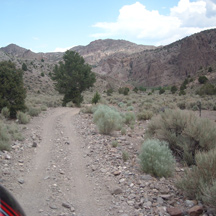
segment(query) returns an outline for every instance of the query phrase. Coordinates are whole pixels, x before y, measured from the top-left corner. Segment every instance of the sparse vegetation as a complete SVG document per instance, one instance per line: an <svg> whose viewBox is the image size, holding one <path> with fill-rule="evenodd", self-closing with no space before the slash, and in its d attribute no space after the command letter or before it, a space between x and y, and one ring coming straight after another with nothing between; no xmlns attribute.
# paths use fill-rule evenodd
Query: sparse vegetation
<svg viewBox="0 0 216 216"><path fill-rule="evenodd" d="M197 153L195 158L196 162L196 166L194 166L190 169L188 169L183 178L177 183L177 187L181 189L185 194L188 198L201 200L206 204L212 207L216 208L215 197L216 199L216 192L215 188L216 180L216 149L215 149L208 152L201 152Z"/></svg>
<svg viewBox="0 0 216 216"><path fill-rule="evenodd" d="M216 132L216 127L215 123L207 119L202 119L198 117L193 113L188 111L174 110L167 110L159 116L154 117L150 123L149 122L147 133L147 137L151 138L155 138L168 142L169 146L173 153L183 160L189 165L195 164L195 155L198 150L203 151L207 151L215 148Z"/></svg>

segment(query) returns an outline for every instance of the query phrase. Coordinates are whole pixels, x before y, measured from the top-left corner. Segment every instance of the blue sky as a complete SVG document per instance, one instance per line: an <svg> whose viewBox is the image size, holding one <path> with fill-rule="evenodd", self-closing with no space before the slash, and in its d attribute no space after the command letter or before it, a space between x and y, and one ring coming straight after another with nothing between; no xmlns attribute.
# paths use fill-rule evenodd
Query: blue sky
<svg viewBox="0 0 216 216"><path fill-rule="evenodd" d="M165 45L192 34L207 29L216 27L216 0L165 0L161 1L151 0L110 0L108 1L96 0L5 0L0 0L0 27L1 31L0 36L0 47L4 47L11 43L13 43L36 52L45 52L62 51L73 46L82 45L86 45L97 39L104 39L108 38L115 39L124 39L138 44L151 45Z"/></svg>

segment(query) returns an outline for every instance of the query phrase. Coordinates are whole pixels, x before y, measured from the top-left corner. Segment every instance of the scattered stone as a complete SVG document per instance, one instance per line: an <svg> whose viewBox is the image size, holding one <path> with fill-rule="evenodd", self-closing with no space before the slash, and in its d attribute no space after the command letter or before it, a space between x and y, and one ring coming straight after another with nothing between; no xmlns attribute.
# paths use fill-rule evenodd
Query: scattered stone
<svg viewBox="0 0 216 216"><path fill-rule="evenodd" d="M18 179L18 181L20 184L24 184L26 182L22 179Z"/></svg>
<svg viewBox="0 0 216 216"><path fill-rule="evenodd" d="M161 195L160 196L160 197L166 200L168 200L173 196L169 194L163 194Z"/></svg>
<svg viewBox="0 0 216 216"><path fill-rule="evenodd" d="M120 175L121 173L121 171L119 169L118 171L114 171L113 175L114 174L116 176Z"/></svg>
<svg viewBox="0 0 216 216"><path fill-rule="evenodd" d="M169 216L183 216L183 213L181 209L177 207L173 208L167 208L167 212L171 215Z"/></svg>
<svg viewBox="0 0 216 216"><path fill-rule="evenodd" d="M8 154L6 154L5 157L6 160L11 160L11 156Z"/></svg>
<svg viewBox="0 0 216 216"><path fill-rule="evenodd" d="M68 203L62 203L62 206L66 208L71 209L72 206Z"/></svg>
<svg viewBox="0 0 216 216"><path fill-rule="evenodd" d="M191 216L198 216L202 214L203 212L203 207L201 206L196 206L192 207L192 208L188 210L188 214Z"/></svg>
<svg viewBox="0 0 216 216"><path fill-rule="evenodd" d="M124 192L119 188L118 188L114 190L114 192L113 190L111 194L114 195L118 195Z"/></svg>
<svg viewBox="0 0 216 216"><path fill-rule="evenodd" d="M193 200L186 200L185 203L186 206L191 208L191 206L192 208L195 204Z"/></svg>
<svg viewBox="0 0 216 216"><path fill-rule="evenodd" d="M37 143L35 142L33 142L32 147L37 147Z"/></svg>
<svg viewBox="0 0 216 216"><path fill-rule="evenodd" d="M51 209L58 209L57 206L56 206L52 204L49 206Z"/></svg>

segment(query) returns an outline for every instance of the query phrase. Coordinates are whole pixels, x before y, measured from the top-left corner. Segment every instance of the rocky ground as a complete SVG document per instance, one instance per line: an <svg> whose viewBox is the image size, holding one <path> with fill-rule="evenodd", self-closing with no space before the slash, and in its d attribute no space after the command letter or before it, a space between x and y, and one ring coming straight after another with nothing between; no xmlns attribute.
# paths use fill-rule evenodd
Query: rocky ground
<svg viewBox="0 0 216 216"><path fill-rule="evenodd" d="M138 157L140 147L144 137L144 132L148 122L137 123L134 130L128 128L126 135L116 132L109 136L99 134L90 114L79 113L79 109L69 108L56 108L43 113L38 117L32 119L31 123L26 126L22 126L26 141L13 143L12 152L0 152L0 183L12 192L22 205L28 216L34 216L38 215L45 216L53 215L62 216L72 215L83 216L104 216L108 215L125 216L139 216L150 215L154 216L179 215L215 215L210 210L205 208L198 202L194 200L187 200L183 196L175 187L175 180L184 173L184 168L178 166L174 177L166 179L162 178L158 179L146 174L142 173L139 168Z"/></svg>

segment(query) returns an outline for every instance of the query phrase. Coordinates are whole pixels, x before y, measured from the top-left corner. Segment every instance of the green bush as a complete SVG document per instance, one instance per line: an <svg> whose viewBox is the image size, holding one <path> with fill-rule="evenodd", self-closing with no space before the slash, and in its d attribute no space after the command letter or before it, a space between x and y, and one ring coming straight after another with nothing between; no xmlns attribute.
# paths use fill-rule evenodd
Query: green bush
<svg viewBox="0 0 216 216"><path fill-rule="evenodd" d="M109 134L115 130L120 130L122 125L122 118L119 112L105 105L100 105L94 113L93 118L93 120L96 124L98 128L100 133L105 134Z"/></svg>
<svg viewBox="0 0 216 216"><path fill-rule="evenodd" d="M2 116L6 117L4 118L9 118L10 116L10 110L6 107L4 107L1 111Z"/></svg>
<svg viewBox="0 0 216 216"><path fill-rule="evenodd" d="M139 154L141 168L143 172L151 174L154 176L159 177L165 177L172 176L173 173L175 168L175 160L168 146L168 143L154 139L148 139L143 143L140 155Z"/></svg>
<svg viewBox="0 0 216 216"><path fill-rule="evenodd" d="M194 166L190 169L187 170L184 176L181 180L177 182L177 187L182 190L189 199L196 199L201 200L206 204L216 208L216 201L215 203L216 195L216 149L215 149L208 152L198 152L195 158L196 160L196 166Z"/></svg>
<svg viewBox="0 0 216 216"><path fill-rule="evenodd" d="M128 94L130 90L130 89L126 87L123 87L118 89L119 94L121 94L128 95Z"/></svg>
<svg viewBox="0 0 216 216"><path fill-rule="evenodd" d="M24 113L20 111L17 113L17 118L19 123L21 124L25 124L29 123L30 119L30 116L25 113Z"/></svg>
<svg viewBox="0 0 216 216"><path fill-rule="evenodd" d="M148 120L152 118L153 116L154 115L152 111L148 111L144 110L146 111L142 111L137 114L137 119L140 120Z"/></svg>
<svg viewBox="0 0 216 216"><path fill-rule="evenodd" d="M20 133L18 125L14 123L9 124L7 126L7 130L8 132L11 136L12 140L14 140L23 141L24 139L23 135Z"/></svg>
<svg viewBox="0 0 216 216"><path fill-rule="evenodd" d="M202 84L206 83L208 80L209 79L205 76L200 76L198 79L199 83Z"/></svg>
<svg viewBox="0 0 216 216"><path fill-rule="evenodd" d="M129 153L125 151L123 151L122 154L122 158L125 163L129 158Z"/></svg>
<svg viewBox="0 0 216 216"><path fill-rule="evenodd" d="M124 115L124 120L125 124L129 125L130 124L134 124L136 120L136 117L134 112L126 112Z"/></svg>
<svg viewBox="0 0 216 216"><path fill-rule="evenodd" d="M159 91L159 94L161 94L165 93L165 89L161 88Z"/></svg>
<svg viewBox="0 0 216 216"><path fill-rule="evenodd" d="M189 165L195 164L195 155L198 150L202 151L206 151L215 148L216 142L215 144L216 136L216 127L215 123L207 119L200 118L192 112L179 110L165 110L165 112L160 115L152 119L148 126L146 134L147 138L156 138L168 142L170 147L172 151L182 159Z"/></svg>
<svg viewBox="0 0 216 216"><path fill-rule="evenodd" d="M174 94L175 94L178 89L175 85L171 87L171 93Z"/></svg>
<svg viewBox="0 0 216 216"><path fill-rule="evenodd" d="M198 89L196 93L201 96L204 95L215 95L216 93L216 88L213 84L209 83L205 83L199 90Z"/></svg>
<svg viewBox="0 0 216 216"><path fill-rule="evenodd" d="M0 151L4 150L8 150L6 151L10 150L11 146L11 137L7 130L7 128L4 124L4 123L0 121Z"/></svg>
<svg viewBox="0 0 216 216"><path fill-rule="evenodd" d="M30 107L28 110L28 114L33 117L37 116L41 113L41 109L39 108L34 107Z"/></svg>
<svg viewBox="0 0 216 216"><path fill-rule="evenodd" d="M97 92L96 92L93 97L92 100L92 105L94 102L94 104L98 103L101 97L99 93Z"/></svg>

